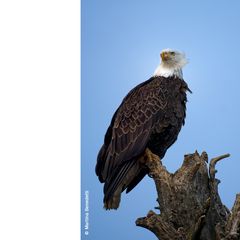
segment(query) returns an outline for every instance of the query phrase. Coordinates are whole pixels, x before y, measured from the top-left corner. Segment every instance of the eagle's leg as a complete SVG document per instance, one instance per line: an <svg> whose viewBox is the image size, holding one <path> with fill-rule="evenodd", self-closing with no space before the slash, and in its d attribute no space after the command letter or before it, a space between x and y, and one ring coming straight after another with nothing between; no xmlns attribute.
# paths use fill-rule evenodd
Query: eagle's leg
<svg viewBox="0 0 240 240"><path fill-rule="evenodd" d="M146 163L149 162L149 163L158 160L156 161L160 161L161 164L161 160L158 155L157 155L153 153L152 152L149 148L146 148L145 151L144 155Z"/></svg>
<svg viewBox="0 0 240 240"><path fill-rule="evenodd" d="M147 165L150 170L150 172L148 174L149 177L152 178L153 178L153 175L151 173L151 169L150 165L154 164L154 162L157 162L161 164L161 160L158 155L155 154L151 152L152 151L148 148L146 148L144 155L144 159L145 165Z"/></svg>

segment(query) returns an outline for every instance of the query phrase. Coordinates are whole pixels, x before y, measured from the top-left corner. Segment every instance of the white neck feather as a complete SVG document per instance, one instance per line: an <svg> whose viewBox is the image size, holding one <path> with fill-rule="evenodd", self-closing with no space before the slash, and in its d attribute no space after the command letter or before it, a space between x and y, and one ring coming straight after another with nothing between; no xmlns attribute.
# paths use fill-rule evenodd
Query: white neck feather
<svg viewBox="0 0 240 240"><path fill-rule="evenodd" d="M165 66L162 64L160 64L156 69L153 76L157 76L168 77L174 76L178 77L182 79L183 77L182 68L174 68L169 66Z"/></svg>

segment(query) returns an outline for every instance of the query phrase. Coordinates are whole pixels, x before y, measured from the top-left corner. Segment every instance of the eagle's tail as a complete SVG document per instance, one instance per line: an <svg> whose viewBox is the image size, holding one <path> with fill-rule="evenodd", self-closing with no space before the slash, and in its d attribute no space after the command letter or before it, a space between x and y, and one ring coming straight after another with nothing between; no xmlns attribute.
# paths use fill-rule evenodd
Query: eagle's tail
<svg viewBox="0 0 240 240"><path fill-rule="evenodd" d="M132 190L134 186L136 186L138 182L142 180L142 178L146 175L146 171L138 160L137 158L128 161L121 165L114 173L109 180L105 182L104 189L104 207L106 210L113 209L117 209L119 206L121 198L121 193L127 188L127 192L131 191Z"/></svg>

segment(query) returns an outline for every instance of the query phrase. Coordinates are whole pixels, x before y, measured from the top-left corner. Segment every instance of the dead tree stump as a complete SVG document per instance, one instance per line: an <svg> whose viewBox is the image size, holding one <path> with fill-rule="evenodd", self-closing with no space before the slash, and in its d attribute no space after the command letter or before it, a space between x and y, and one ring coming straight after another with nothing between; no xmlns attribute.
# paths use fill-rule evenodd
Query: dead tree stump
<svg viewBox="0 0 240 240"><path fill-rule="evenodd" d="M150 171L149 175L153 178L157 190L159 207L155 208L160 210L160 215L150 210L146 217L138 218L135 225L143 227L151 231L161 240L240 240L240 194L237 194L235 202L231 212L223 204L218 193L218 186L219 180L215 178L215 166L218 161L229 156L228 154L212 159L209 166L207 165L208 159L207 153L203 152L200 156L196 151L194 154L185 155L183 164L180 169L173 174L169 173L162 164L158 156L154 155L149 150L146 164Z"/></svg>

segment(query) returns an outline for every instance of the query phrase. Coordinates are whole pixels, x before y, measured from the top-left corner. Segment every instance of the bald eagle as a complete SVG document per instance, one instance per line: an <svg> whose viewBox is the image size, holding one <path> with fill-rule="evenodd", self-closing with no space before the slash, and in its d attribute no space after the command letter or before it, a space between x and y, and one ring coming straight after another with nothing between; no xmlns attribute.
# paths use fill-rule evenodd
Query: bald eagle
<svg viewBox="0 0 240 240"><path fill-rule="evenodd" d="M147 148L162 159L170 146L175 142L184 123L186 112L186 102L187 100L186 91L191 92L183 78L182 69L187 62L184 54L180 52L169 49L165 49L160 53L161 61L159 65L150 79L138 85L127 94L113 116L104 138L104 143L98 154L96 167L95 170L100 182L104 184L104 205L105 209L117 209L119 206L121 194L125 189L128 194L144 177L148 173L148 169L140 160Z"/></svg>

